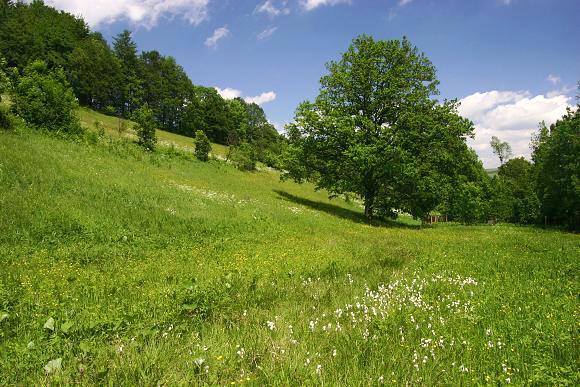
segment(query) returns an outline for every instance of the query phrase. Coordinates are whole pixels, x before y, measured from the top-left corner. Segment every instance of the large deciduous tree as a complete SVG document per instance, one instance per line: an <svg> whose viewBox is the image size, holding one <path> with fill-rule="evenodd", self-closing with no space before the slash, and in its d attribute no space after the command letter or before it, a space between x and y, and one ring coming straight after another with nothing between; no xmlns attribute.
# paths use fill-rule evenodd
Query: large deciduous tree
<svg viewBox="0 0 580 387"><path fill-rule="evenodd" d="M378 41L364 35L355 39L339 61L327 63L328 74L321 78L320 93L314 102L303 102L297 109L294 122L287 126L289 144L285 156L286 177L298 181L313 180L319 188L325 188L333 195L349 192L357 194L363 199L366 217L370 220L375 213L389 214L394 209L405 209L418 218L422 218L440 203L463 165L470 160L464 138L472 134L473 127L471 122L460 117L456 114L457 102L450 101L440 104L432 97L438 94L436 72L432 62L407 40Z"/></svg>

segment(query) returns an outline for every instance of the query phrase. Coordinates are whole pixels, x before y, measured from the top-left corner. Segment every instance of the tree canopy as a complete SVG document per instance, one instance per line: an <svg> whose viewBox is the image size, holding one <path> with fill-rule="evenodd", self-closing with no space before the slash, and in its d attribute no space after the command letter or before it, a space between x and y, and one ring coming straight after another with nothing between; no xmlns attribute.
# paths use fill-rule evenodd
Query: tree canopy
<svg viewBox="0 0 580 387"><path fill-rule="evenodd" d="M545 217L550 224L562 224L575 229L580 229L580 104L574 109L568 108L567 113L559 120L548 128L542 124L538 133L532 143L534 167L536 183L535 185L538 198L541 204L541 215Z"/></svg>
<svg viewBox="0 0 580 387"><path fill-rule="evenodd" d="M314 102L305 101L297 109L294 122L287 127L289 144L285 157L286 177L298 181L311 180L334 195L345 193L354 193L363 198L366 218L371 219L374 214L392 214L393 209L403 209L421 219L442 201L465 164L474 163L464 139L473 133L472 123L458 115L456 101L439 102L431 97L438 94L435 66L406 39L382 41L364 35L355 39L339 61L327 63L328 74L322 77L319 95Z"/></svg>
<svg viewBox="0 0 580 387"><path fill-rule="evenodd" d="M15 88L13 108L17 114L36 127L53 131L80 132L80 124L76 112L78 104L72 89L67 81L63 69L49 69L46 63L42 61L34 61L27 67Z"/></svg>

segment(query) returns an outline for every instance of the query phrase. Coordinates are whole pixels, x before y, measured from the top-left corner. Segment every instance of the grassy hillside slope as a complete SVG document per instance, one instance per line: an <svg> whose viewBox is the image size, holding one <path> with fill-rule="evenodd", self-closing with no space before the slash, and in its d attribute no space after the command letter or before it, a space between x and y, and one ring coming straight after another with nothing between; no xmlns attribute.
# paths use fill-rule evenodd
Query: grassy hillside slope
<svg viewBox="0 0 580 387"><path fill-rule="evenodd" d="M121 135L134 139L135 135L133 128L135 123L129 120L119 118L106 115L85 107L81 107L78 111L79 118L83 127L92 130L96 129L95 123L98 122L109 136L119 136L118 127L123 124L127 130ZM172 145L179 149L192 152L194 149L193 142L193 138L158 129L156 132L157 139L161 145ZM220 144L212 144L212 154L217 157L226 157L228 153L228 147Z"/></svg>
<svg viewBox="0 0 580 387"><path fill-rule="evenodd" d="M29 131L0 134L0 384L82 383L87 384L271 384L398 384L521 383L578 384L578 350L579 236L510 225L465 227L451 224L422 229L409 220L371 227L363 222L360 208L340 200L329 201L323 192L314 192L312 186L280 182L277 173L243 173L219 161L201 163L186 155L166 153L146 154L128 142L105 140L93 145L66 141Z"/></svg>

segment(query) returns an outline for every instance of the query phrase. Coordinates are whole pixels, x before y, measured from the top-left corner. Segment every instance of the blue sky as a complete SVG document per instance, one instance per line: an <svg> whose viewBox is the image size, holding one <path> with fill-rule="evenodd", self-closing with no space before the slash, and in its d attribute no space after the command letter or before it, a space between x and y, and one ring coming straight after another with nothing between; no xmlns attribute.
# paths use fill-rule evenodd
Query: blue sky
<svg viewBox="0 0 580 387"><path fill-rule="evenodd" d="M83 16L93 28L109 39L125 28L132 30L140 50L158 49L162 54L174 56L195 83L219 88L225 97L242 96L261 103L270 120L280 128L292 119L294 110L301 101L314 98L318 90L318 80L325 72L324 63L340 56L356 35L366 33L378 39L399 39L405 35L428 56L437 67L442 98L458 98L464 102L460 112L475 122L477 137L470 142L488 168L499 164L490 152L489 139L493 134L511 143L515 155L529 156L528 140L540 120L553 121L564 113L566 106L576 104L576 84L580 78L580 1L574 0L272 0L93 0L46 0L46 3Z"/></svg>

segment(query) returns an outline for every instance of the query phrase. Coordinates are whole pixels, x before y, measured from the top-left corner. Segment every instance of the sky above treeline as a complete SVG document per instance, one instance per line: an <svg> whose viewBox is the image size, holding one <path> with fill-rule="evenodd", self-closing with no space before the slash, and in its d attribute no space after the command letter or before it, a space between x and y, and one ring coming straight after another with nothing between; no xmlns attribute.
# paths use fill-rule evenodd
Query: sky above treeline
<svg viewBox="0 0 580 387"><path fill-rule="evenodd" d="M109 39L124 29L132 30L139 50L154 50L175 57L195 84L216 87L224 98L242 97L261 105L272 123L280 130L293 118L295 108L303 100L312 100L318 93L320 77L326 73L325 63L339 58L355 36L365 33L377 39L399 39L405 36L431 59L437 68L442 98L462 100L460 113L474 122L477 136L470 143L480 156L486 167L496 167L499 163L488 144L493 135L511 143L515 156L530 157L529 139L541 120L552 123L565 113L566 107L577 104L577 83L580 79L580 1L574 0L168 0L44 0L47 4L83 17L91 27Z"/></svg>

